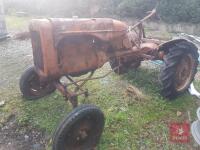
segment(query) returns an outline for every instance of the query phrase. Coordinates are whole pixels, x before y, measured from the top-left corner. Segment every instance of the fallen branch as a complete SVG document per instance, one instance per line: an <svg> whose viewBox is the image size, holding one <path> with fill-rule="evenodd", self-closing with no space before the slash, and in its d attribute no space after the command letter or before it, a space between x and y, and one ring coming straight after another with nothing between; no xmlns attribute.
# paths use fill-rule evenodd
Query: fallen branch
<svg viewBox="0 0 200 150"><path fill-rule="evenodd" d="M126 91L129 96L135 96L133 97L137 100L144 100L148 98L136 87L132 85L131 85L127 87Z"/></svg>

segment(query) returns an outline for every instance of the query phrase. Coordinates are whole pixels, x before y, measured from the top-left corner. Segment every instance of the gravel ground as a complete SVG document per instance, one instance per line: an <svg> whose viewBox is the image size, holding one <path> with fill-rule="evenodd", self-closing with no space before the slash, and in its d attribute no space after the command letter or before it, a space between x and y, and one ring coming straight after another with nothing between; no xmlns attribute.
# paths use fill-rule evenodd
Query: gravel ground
<svg viewBox="0 0 200 150"><path fill-rule="evenodd" d="M0 43L0 80L0 102L6 105L14 101L19 101L21 95L20 93L18 84L20 76L25 69L32 64L32 55L31 44L29 40L25 41L18 41L9 39ZM44 149L45 142L44 139L44 135L40 132L34 129L27 127L22 127L18 126L16 121L15 114L15 110L13 110L13 114L8 117L1 126L0 131L0 150L40 150ZM5 114L3 108L0 107L0 121L3 120Z"/></svg>

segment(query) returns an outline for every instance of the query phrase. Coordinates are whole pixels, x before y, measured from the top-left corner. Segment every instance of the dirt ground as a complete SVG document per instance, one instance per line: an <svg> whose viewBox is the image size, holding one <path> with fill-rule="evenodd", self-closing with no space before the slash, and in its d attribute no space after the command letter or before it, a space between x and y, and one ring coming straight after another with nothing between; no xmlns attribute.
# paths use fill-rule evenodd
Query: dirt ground
<svg viewBox="0 0 200 150"><path fill-rule="evenodd" d="M8 103L12 103L16 97L20 96L19 90L18 83L20 76L24 69L31 65L32 61L32 57L31 44L29 40L25 41L6 40L0 43L0 72L1 70L0 77L1 81L0 82L0 102ZM40 132L35 129L32 129L28 127L22 127L18 126L16 119L15 114L10 115L9 117L5 117L3 111L0 106L0 121L4 117L8 119L1 125L0 132L0 150L44 150L44 135ZM4 109L9 109L8 107Z"/></svg>
<svg viewBox="0 0 200 150"><path fill-rule="evenodd" d="M0 135L0 150L43 150L45 141L43 137L44 137L43 134L36 130L25 128L27 129L18 126L15 121L15 116L12 116L9 120L0 130L1 134Z"/></svg>

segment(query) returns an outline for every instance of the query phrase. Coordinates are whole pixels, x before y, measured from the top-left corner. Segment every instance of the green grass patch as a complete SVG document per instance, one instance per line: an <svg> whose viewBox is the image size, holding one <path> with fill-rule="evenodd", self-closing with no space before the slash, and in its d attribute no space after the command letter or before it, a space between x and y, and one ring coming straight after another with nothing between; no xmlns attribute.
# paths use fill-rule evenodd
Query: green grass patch
<svg viewBox="0 0 200 150"><path fill-rule="evenodd" d="M100 107L104 112L106 119L105 129L100 143L98 147L99 150L118 150L125 149L123 150L146 149L157 149L164 147L167 149L180 149L178 148L187 149L182 145L170 144L168 140L168 124L171 122L182 122L188 119L187 115L187 111L194 112L197 107L194 98L187 94L184 95L178 98L174 101L165 101L159 93L160 86L158 80L158 70L143 67L138 70L130 72L122 76L120 76L113 74L103 79L89 82L86 87L90 92L90 96L86 99L82 97L79 98L80 104L87 103L92 103ZM58 124L67 113L71 110L71 106L63 100L64 99L60 93L56 92L51 95L36 101L29 101L23 100L19 97L16 97L18 102L15 107L19 108L17 118L19 124L23 126L31 126L39 129L51 136ZM149 97L139 101L134 99L134 97L126 95L126 89L129 85L133 85L140 89L144 95ZM103 68L103 69L96 73L96 75L100 75L107 71L108 66ZM176 116L177 111L181 111L183 115L178 117ZM12 104L10 108L14 108Z"/></svg>
<svg viewBox="0 0 200 150"><path fill-rule="evenodd" d="M27 31L28 29L28 25L29 21L33 18L31 17L20 17L14 16L8 15L10 16L6 16L6 22L8 30L9 31L14 31L18 30L25 31L23 30Z"/></svg>

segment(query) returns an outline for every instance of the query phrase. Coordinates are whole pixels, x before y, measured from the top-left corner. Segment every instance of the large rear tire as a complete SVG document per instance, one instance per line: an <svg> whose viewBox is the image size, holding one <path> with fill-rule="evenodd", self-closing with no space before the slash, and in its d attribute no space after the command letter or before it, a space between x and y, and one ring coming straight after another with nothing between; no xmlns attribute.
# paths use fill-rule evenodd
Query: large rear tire
<svg viewBox="0 0 200 150"><path fill-rule="evenodd" d="M55 91L56 88L55 87L52 83L40 83L39 77L35 70L33 66L32 66L25 70L25 71L22 75L20 79L20 89L22 93L24 98L28 100L33 100L41 98L49 94L50 94Z"/></svg>
<svg viewBox="0 0 200 150"><path fill-rule="evenodd" d="M97 145L99 141L104 128L104 116L101 110L95 106L93 105L82 105L78 107L77 107L69 114L64 119L60 124L55 132L53 139L53 150L93 150Z"/></svg>
<svg viewBox="0 0 200 150"><path fill-rule="evenodd" d="M168 51L164 57L164 66L161 71L160 80L162 84L162 88L161 93L165 98L169 99L173 99L187 90L194 79L196 72L197 72L198 60L199 55L196 48L193 46L191 46L191 43L187 42L184 41L179 44L174 44Z"/></svg>

